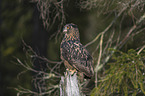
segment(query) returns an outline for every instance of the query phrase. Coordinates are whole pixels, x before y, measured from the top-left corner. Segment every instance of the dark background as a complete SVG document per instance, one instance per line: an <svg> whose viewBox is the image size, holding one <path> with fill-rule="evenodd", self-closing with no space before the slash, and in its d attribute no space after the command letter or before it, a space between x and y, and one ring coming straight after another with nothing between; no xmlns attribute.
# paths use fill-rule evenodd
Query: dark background
<svg viewBox="0 0 145 96"><path fill-rule="evenodd" d="M18 76L19 73L26 69L18 64L16 58L18 58L23 61L27 60L27 56L24 49L24 45L22 41L31 46L34 51L39 55L44 57L49 58L49 60L57 61L61 61L60 58L60 53L59 48L61 40L63 35L61 34L62 29L58 29L58 25L61 23L57 19L51 29L44 27L43 22L40 15L40 11L38 10L36 2L31 2L28 0L0 0L0 49L1 47L0 54L0 96L16 96L17 91L13 89L20 85L26 88L32 88L31 76L35 74L30 72L26 72L25 74ZM115 9L115 5L111 7L111 9L107 12L101 13L102 8L98 7L90 9L80 8L79 4L79 0L69 0L64 3L64 10L66 18L63 25L69 23L73 23L77 24L80 31L80 36L82 44L86 44L92 40L101 32L106 28L115 17L115 13L119 12L119 9ZM124 37L134 24L134 21L138 20L142 16L145 11L143 6L143 10L137 9L133 10L133 16L128 10L122 15L120 17L109 32L104 37L104 42L109 37L114 27L116 35L114 38L118 38L116 34L119 34L119 28L120 22L122 22L121 31L121 38L125 38ZM132 37L130 37L120 49L125 52L130 48L137 49L142 47L145 43L145 31L144 31ZM45 64L40 65L37 59L33 61L35 70L40 70L40 68L45 68ZM95 49L99 41L88 47L88 51L89 50L91 54ZM144 21L139 28L144 28ZM61 31L58 36L56 36L57 30ZM122 19L123 16L123 21ZM136 31L139 29L135 30Z"/></svg>

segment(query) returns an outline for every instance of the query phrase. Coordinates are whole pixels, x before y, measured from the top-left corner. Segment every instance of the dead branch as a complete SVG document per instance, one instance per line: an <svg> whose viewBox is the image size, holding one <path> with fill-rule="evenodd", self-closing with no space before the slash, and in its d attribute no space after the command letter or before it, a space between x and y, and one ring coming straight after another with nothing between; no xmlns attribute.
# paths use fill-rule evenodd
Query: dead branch
<svg viewBox="0 0 145 96"><path fill-rule="evenodd" d="M59 33L61 32L61 28L62 28L66 20L65 15L64 9L63 5L64 7L64 1L66 0L58 0L60 1L54 0L31 0L31 2L36 3L37 3L37 7L40 12L40 16L43 22L44 27L49 31L50 31L57 21L58 23L59 21L59 25L57 27L58 29L55 36L56 36L55 39L57 38Z"/></svg>
<svg viewBox="0 0 145 96"><path fill-rule="evenodd" d="M35 55L31 55L31 58L34 58L35 57L45 61L49 63L60 64L62 64L63 61L57 62L59 61L52 61L44 57L39 56L32 48L32 47L26 44L24 40L22 40L23 44L24 44L24 48L27 47L29 49L27 50L28 49L24 50L29 54L29 52L33 52L31 53Z"/></svg>
<svg viewBox="0 0 145 96"><path fill-rule="evenodd" d="M95 75L96 80L95 81L97 87L97 77L98 73L97 75L98 70L100 70L104 65L105 64L108 62L114 52L107 52L107 50L105 49L111 48L118 49L122 48L123 45L128 41L130 37L135 36L135 34L142 32L143 32L144 28L137 32L136 33L137 29L139 29L143 21L144 19L145 21L145 17L144 13L136 22L134 20L134 24L136 25L133 25L124 37L125 38L121 39L121 25L122 23L119 25L120 31L117 39L116 37L116 40L113 40L113 38L115 35L114 36L115 31L114 29L112 36L111 34L111 38L108 38L107 43L103 43L107 45L103 45L104 46L106 46L102 48L101 41L102 41L104 40L100 39L100 43L96 46L96 48L93 53L94 55L97 51L99 53L98 56L99 57L95 57L94 60L97 61L95 67L96 77ZM127 10L131 11L135 8L137 7L138 3L142 3L137 1L139 0L136 1L138 2L133 2L133 0L125 4L123 8L122 6L123 10L122 8L117 15L112 21L105 29L104 31L100 32L100 34L99 34L94 38L96 39L94 39L85 45L85 47L87 47L95 42L99 39L99 37L105 34L107 34L108 30L113 29L112 27L117 20L118 18L122 16L121 22L123 22L124 17L125 16L121 14L123 14L127 11L129 11ZM130 7L130 6L127 5L132 4L134 5ZM86 0L88 1L84 1L88 3L89 0ZM116 45L112 44L115 43L116 43ZM100 50L97 49L100 47ZM111 45L108 46L108 44L109 44ZM98 60L96 59L95 58L98 58ZM120 3L122 3L121 1Z"/></svg>
<svg viewBox="0 0 145 96"><path fill-rule="evenodd" d="M118 14L112 21L105 29L104 31L100 32L100 34L96 36L96 38L90 42L85 45L85 47L86 47L92 44L98 39L101 34L105 34L112 26L116 20L127 8L128 7L126 7L122 9Z"/></svg>

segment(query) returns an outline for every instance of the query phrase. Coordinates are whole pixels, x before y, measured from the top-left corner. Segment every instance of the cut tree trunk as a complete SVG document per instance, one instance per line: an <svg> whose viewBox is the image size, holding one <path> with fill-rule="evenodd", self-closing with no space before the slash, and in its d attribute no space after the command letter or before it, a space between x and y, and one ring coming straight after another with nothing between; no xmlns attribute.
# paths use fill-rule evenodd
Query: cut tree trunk
<svg viewBox="0 0 145 96"><path fill-rule="evenodd" d="M78 82L76 73L75 73L72 75L67 71L66 70L65 77L63 76L61 76L60 87L60 96L84 96L81 92L79 87L79 83Z"/></svg>

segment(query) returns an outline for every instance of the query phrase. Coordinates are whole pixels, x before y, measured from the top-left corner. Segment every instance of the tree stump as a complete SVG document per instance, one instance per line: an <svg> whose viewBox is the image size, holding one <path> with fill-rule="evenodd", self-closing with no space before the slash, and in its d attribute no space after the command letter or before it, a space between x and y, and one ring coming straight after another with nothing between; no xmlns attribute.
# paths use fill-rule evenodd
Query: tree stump
<svg viewBox="0 0 145 96"><path fill-rule="evenodd" d="M61 76L60 87L60 96L85 96L83 95L82 94L79 87L79 83L78 82L76 73L75 73L72 75L67 71L66 70L65 77L63 76Z"/></svg>

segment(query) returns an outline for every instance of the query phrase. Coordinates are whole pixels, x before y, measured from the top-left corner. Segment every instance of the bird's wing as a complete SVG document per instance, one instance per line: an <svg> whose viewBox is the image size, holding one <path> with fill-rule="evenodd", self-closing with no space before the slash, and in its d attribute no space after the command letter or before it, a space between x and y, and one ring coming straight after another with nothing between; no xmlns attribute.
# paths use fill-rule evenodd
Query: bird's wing
<svg viewBox="0 0 145 96"><path fill-rule="evenodd" d="M69 62L69 64L75 68L79 71L84 73L86 76L91 77L93 74L92 62L92 58L88 51L87 51L85 47L83 47L83 45L78 41L66 41L68 42L64 42L61 47L62 49L62 55L65 60Z"/></svg>

